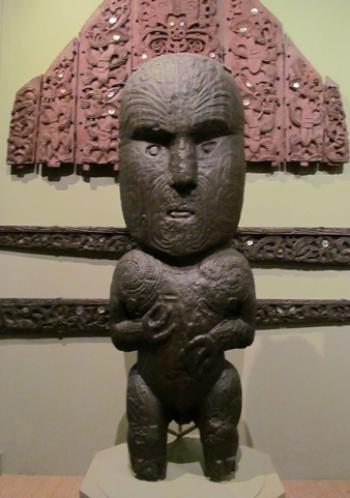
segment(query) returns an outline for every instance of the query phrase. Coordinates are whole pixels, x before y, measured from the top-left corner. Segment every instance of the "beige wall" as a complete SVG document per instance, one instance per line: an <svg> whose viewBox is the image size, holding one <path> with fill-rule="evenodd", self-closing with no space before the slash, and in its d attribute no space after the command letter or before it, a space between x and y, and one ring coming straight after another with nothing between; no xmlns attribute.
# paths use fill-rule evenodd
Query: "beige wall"
<svg viewBox="0 0 350 498"><path fill-rule="evenodd" d="M117 352L107 340L68 340L62 341L1 341L0 346L0 445L3 472L24 473L83 473L94 453L99 449L113 445L118 431L119 440L125 436L124 406L126 371L135 357ZM241 370L245 397L243 418L254 446L270 453L285 478L349 478L350 420L349 382L350 374L350 327L326 327L321 329L299 329L290 331L260 332L254 345L247 351L233 355ZM88 184L75 175L50 184L45 178L30 175L22 179L12 177L5 163L6 142L10 113L15 92L34 76L44 72L60 51L76 34L100 0L2 0L0 88L1 115L0 124L0 224L75 225L123 226L118 188L112 179L94 179ZM318 174L300 177L282 173L248 175L241 226L349 226L350 169L347 165L343 175ZM350 3L346 0L263 0L284 24L286 32L323 75L329 75L341 85L347 114L350 118L349 82L350 70L348 62ZM0 256L1 281L0 297L107 297L113 268L112 262L17 254L1 251ZM307 271L255 270L258 297L331 298L350 298L349 271Z"/></svg>

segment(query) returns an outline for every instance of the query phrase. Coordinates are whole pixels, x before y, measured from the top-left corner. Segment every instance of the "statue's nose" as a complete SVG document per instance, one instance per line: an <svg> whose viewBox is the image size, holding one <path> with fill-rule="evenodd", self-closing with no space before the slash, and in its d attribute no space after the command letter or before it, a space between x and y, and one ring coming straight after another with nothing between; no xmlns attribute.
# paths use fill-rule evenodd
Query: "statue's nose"
<svg viewBox="0 0 350 498"><path fill-rule="evenodd" d="M171 177L171 186L181 194L190 193L197 185L197 173L196 150L196 145L190 138L182 136L176 138L171 147L170 167Z"/></svg>

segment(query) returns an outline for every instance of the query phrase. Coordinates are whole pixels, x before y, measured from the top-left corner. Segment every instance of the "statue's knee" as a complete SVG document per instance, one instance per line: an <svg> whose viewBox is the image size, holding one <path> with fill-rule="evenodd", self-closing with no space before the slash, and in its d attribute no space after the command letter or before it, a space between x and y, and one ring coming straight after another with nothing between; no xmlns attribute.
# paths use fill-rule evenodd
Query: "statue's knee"
<svg viewBox="0 0 350 498"><path fill-rule="evenodd" d="M227 395L231 395L231 397L237 398L242 396L242 391L240 377L235 367L227 362L227 366L223 372L221 377L219 381L219 384L221 388Z"/></svg>
<svg viewBox="0 0 350 498"><path fill-rule="evenodd" d="M229 414L226 418L214 416L208 419L203 423L201 425L201 431L204 437L210 440L216 441L217 440L225 440L228 438L232 438L232 436L236 431L236 420Z"/></svg>
<svg viewBox="0 0 350 498"><path fill-rule="evenodd" d="M127 415L129 424L135 424L135 427L142 419L142 426L161 426L165 420L163 407L161 402L154 394L137 371L135 366L130 373L128 382L127 401Z"/></svg>
<svg viewBox="0 0 350 498"><path fill-rule="evenodd" d="M165 424L145 424L141 425L136 423L129 423L128 434L133 440L137 445L141 445L145 444L152 445L156 445L163 440L167 433Z"/></svg>

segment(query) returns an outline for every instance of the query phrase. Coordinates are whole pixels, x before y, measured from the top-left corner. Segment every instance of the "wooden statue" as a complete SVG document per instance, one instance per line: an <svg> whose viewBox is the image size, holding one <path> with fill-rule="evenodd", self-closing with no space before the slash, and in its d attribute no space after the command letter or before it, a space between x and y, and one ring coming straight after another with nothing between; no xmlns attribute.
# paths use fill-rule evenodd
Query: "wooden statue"
<svg viewBox="0 0 350 498"><path fill-rule="evenodd" d="M204 453L206 477L218 481L228 478L234 470L238 443L237 426L241 410L241 387L238 372L224 357L225 350L248 347L254 339L255 315L255 298L253 278L247 262L243 256L231 248L231 239L240 217L245 179L243 132L244 120L240 94L229 72L218 62L202 56L183 53L158 57L140 67L128 81L122 95L120 128L121 150L120 188L123 211L128 229L141 248L129 252L118 261L111 288L112 333L114 345L122 351L138 351L137 364L130 370L127 397L128 443L132 467L137 478L147 480L163 479L166 474L167 426L172 419L180 423L195 422L199 428Z"/></svg>

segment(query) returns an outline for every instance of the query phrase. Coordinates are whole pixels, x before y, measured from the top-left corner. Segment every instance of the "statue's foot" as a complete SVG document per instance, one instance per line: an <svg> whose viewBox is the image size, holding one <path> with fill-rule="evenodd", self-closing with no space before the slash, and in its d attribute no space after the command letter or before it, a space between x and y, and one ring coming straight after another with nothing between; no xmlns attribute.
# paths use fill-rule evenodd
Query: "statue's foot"
<svg viewBox="0 0 350 498"><path fill-rule="evenodd" d="M132 463L132 467L136 478L141 480L152 481L163 480L166 476L166 464L163 459L151 459L147 460L143 459L133 459Z"/></svg>
<svg viewBox="0 0 350 498"><path fill-rule="evenodd" d="M211 463L207 462L205 468L205 474L210 480L219 482L220 481L227 480L231 478L236 469L236 462L235 457L231 457L221 460L213 460Z"/></svg>

